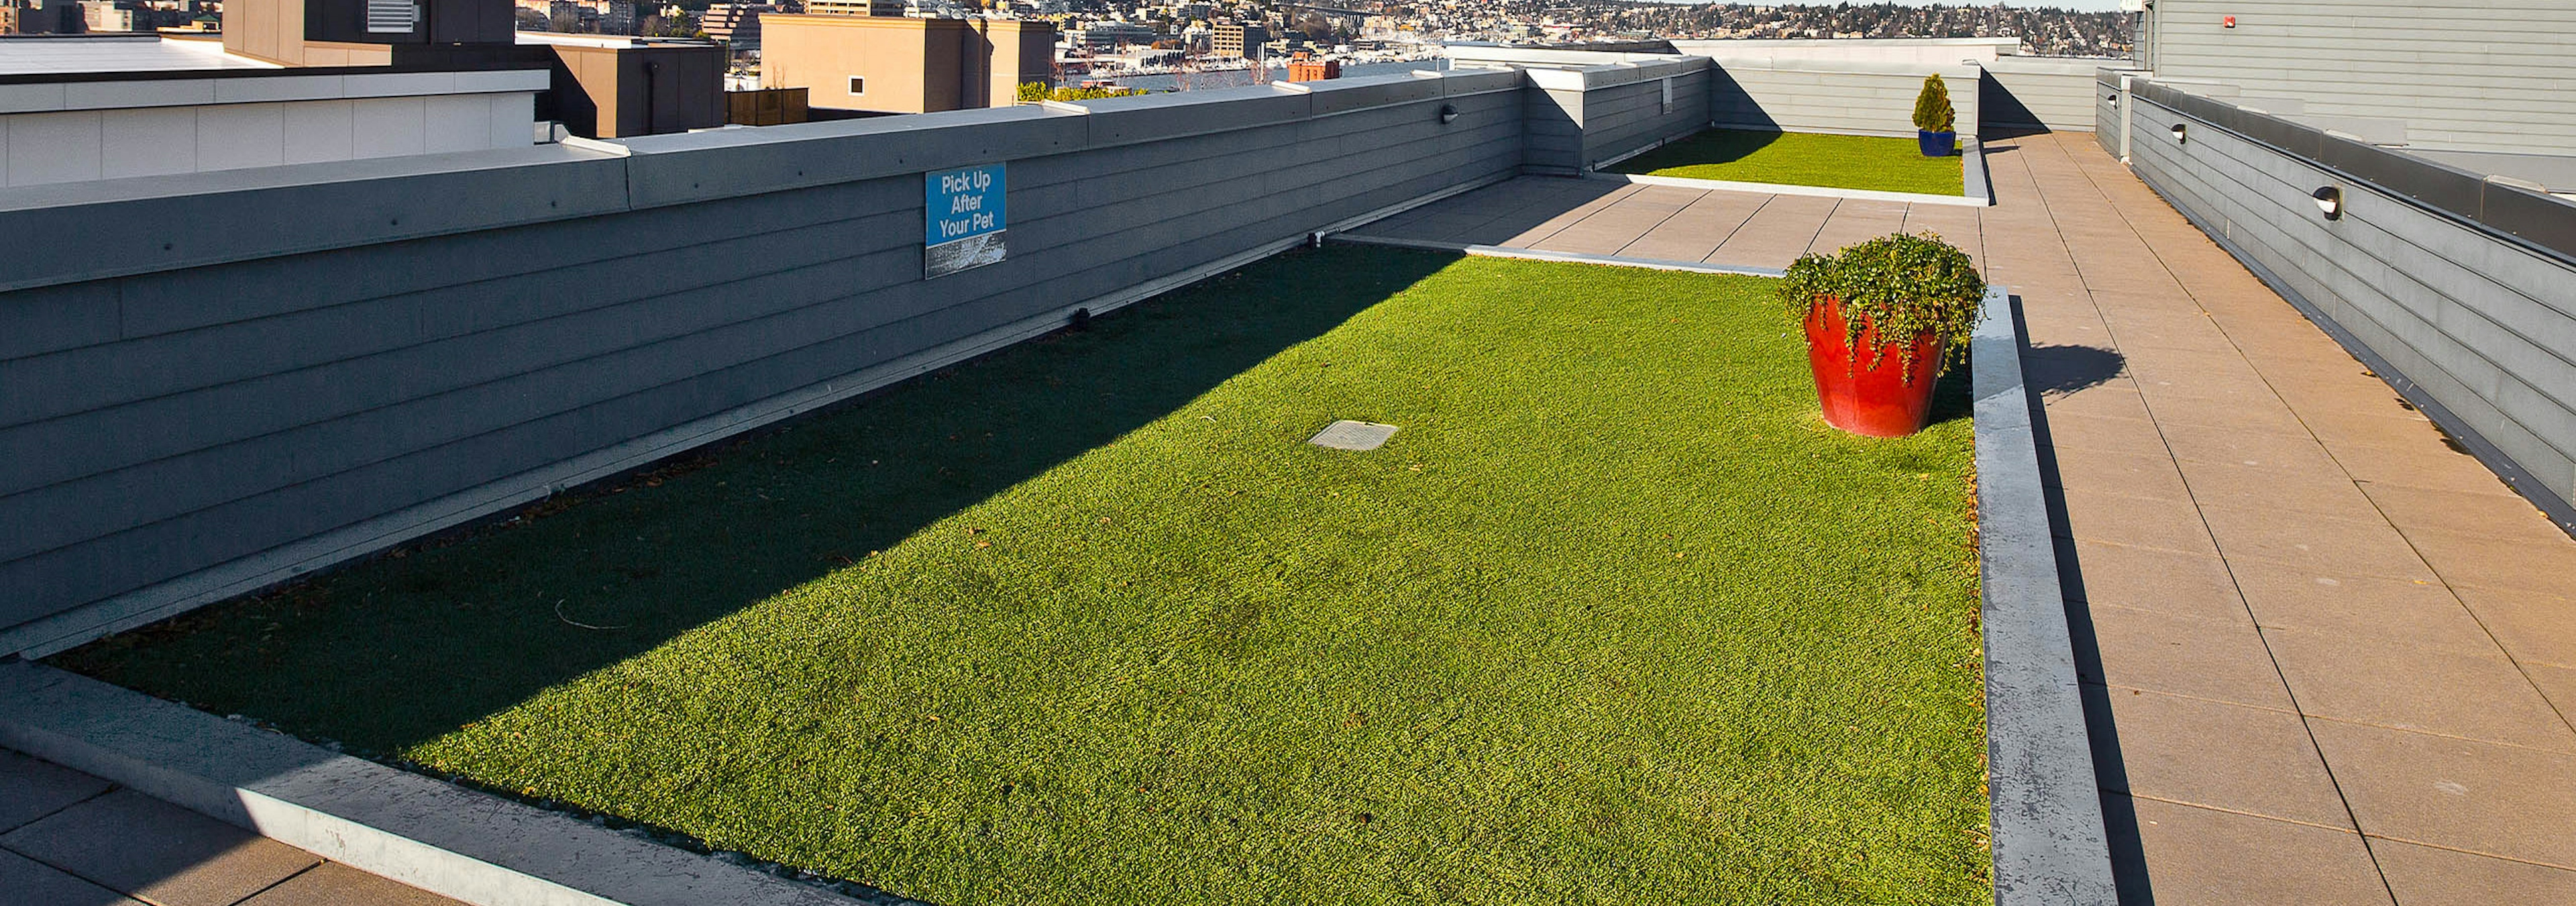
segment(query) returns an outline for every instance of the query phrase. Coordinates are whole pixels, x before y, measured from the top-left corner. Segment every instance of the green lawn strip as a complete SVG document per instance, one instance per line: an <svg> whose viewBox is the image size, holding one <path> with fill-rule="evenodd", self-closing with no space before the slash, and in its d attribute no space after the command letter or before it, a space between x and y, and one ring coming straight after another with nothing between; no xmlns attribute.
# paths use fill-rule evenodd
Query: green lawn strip
<svg viewBox="0 0 2576 906"><path fill-rule="evenodd" d="M1907 138L1710 129L1635 156L1610 168L1618 173L1943 195L1964 194L1961 156L1924 158L1915 139Z"/></svg>
<svg viewBox="0 0 2576 906"><path fill-rule="evenodd" d="M1527 902L1986 903L1977 605L1968 513L1971 432L1954 393L1948 419L1912 439L1864 441L1821 426L1798 343L1759 279L1337 247L1292 254L906 386L577 506L91 645L56 662L109 680L550 798L690 833L712 843L944 904L1118 902ZM1303 443L1337 417L1402 425L1386 448L1353 454Z"/></svg>

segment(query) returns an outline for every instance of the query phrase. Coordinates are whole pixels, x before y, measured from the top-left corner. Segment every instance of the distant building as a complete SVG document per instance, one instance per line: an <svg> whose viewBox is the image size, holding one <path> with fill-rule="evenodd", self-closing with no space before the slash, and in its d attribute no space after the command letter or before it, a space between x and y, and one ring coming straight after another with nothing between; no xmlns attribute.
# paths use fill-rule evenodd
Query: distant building
<svg viewBox="0 0 2576 906"><path fill-rule="evenodd" d="M675 132L723 125L726 113L721 84L725 64L723 47L705 41L517 32L514 0L433 0L426 17L421 5L377 0L227 0L221 41L224 54L286 66L392 66L414 71L528 69L550 73L547 88L537 97L535 119L557 122L572 135L604 138Z"/></svg>
<svg viewBox="0 0 2576 906"><path fill-rule="evenodd" d="M1236 23L1217 24L1212 30L1211 54L1218 57L1237 57L1259 59L1264 52L1262 46L1270 40L1268 28L1258 25L1248 25Z"/></svg>
<svg viewBox="0 0 2576 906"><path fill-rule="evenodd" d="M135 11L118 7L116 0L85 0L81 4L86 31L93 33L127 33L136 31Z"/></svg>
<svg viewBox="0 0 2576 906"><path fill-rule="evenodd" d="M886 113L916 113L1013 105L1020 83L1052 81L1054 29L1048 22L1001 19L936 19L874 16L773 14L765 17L761 88L807 88L810 107Z"/></svg>
<svg viewBox="0 0 2576 906"><path fill-rule="evenodd" d="M1105 21L1088 24L1076 33L1078 44L1094 51L1106 51L1129 45L1151 45L1161 36L1151 27L1125 22Z"/></svg>
<svg viewBox="0 0 2576 906"><path fill-rule="evenodd" d="M763 48L763 15L777 12L777 7L767 4L733 3L717 3L709 6L700 19L700 28L708 38L725 44L735 51L757 51Z"/></svg>
<svg viewBox="0 0 2576 906"><path fill-rule="evenodd" d="M617 35L634 35L639 33L643 20L643 15L636 0L609 0L606 5L606 11L600 16L599 27L602 33Z"/></svg>
<svg viewBox="0 0 2576 906"><path fill-rule="evenodd" d="M0 74L19 90L50 89L51 101L44 109L0 108L0 126L17 152L0 175L0 185L15 187L532 146L541 128L535 109L552 78L544 61L478 68L475 80L412 78L359 87L355 80L319 79L225 51L216 39L104 34L78 40L0 40Z"/></svg>
<svg viewBox="0 0 2576 906"><path fill-rule="evenodd" d="M1301 59L1289 63L1288 70L1290 82L1304 82L1336 79L1341 76L1341 66L1339 61L1327 60L1321 61Z"/></svg>
<svg viewBox="0 0 2576 906"><path fill-rule="evenodd" d="M0 33L17 34L76 34L85 30L86 9L72 0L20 0L6 9L5 29L0 29Z"/></svg>
<svg viewBox="0 0 2576 906"><path fill-rule="evenodd" d="M804 6L805 13L823 15L849 15L891 17L903 17L906 13L906 3L902 0L810 0Z"/></svg>

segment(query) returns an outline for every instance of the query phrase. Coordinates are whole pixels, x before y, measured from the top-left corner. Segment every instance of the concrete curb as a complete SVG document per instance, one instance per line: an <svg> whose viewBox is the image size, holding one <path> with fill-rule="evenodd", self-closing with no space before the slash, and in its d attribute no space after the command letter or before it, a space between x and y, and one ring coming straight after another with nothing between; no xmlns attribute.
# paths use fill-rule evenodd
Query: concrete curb
<svg viewBox="0 0 2576 906"><path fill-rule="evenodd" d="M1824 187L1784 184L1610 173L1593 171L1582 174L1582 178L1612 182L1781 195L1789 195L1959 206L1987 207L1993 204L1980 140L1962 138L1961 157L1964 193L1958 196ZM1601 166L1611 165L1615 160L1602 162Z"/></svg>
<svg viewBox="0 0 2576 906"><path fill-rule="evenodd" d="M2118 899L2041 477L2030 408L2019 359L2023 345L2007 289L1990 285L1971 347L1986 694L1993 875L1997 906L2112 906Z"/></svg>
<svg viewBox="0 0 2576 906"><path fill-rule="evenodd" d="M1471 256L1605 265L1712 274L1778 277L1785 275L1780 269L1655 259L1643 259L1485 245L1375 236L1349 233L1335 233L1328 237L1331 242L1462 253Z"/></svg>
<svg viewBox="0 0 2576 906"><path fill-rule="evenodd" d="M851 898L466 788L348 756L78 675L29 662L0 663L0 744L91 774L368 872L479 906L695 906L706 904L849 906Z"/></svg>

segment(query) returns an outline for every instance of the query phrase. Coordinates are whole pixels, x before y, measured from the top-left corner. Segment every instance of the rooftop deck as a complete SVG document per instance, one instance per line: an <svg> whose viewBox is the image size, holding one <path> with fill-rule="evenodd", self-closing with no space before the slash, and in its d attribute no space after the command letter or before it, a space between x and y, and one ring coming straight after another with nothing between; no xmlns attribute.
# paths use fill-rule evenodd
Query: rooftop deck
<svg viewBox="0 0 2576 906"><path fill-rule="evenodd" d="M1359 236L1764 268L1896 230L1932 229L1967 248L2019 298L2031 343L2024 365L2043 396L2043 471L2055 479L2052 502L2122 882L2163 902L2284 903L2576 902L2576 728L2576 543L2511 490L2083 135L2042 135L1988 145L1998 205L1980 209L1521 178L1357 229Z"/></svg>
<svg viewBox="0 0 2576 906"><path fill-rule="evenodd" d="M1541 177L1523 177L1455 197L1358 228L1350 236L1455 245L1481 245L1619 258L1777 269L1804 253L1828 251L1891 232L1934 231L1977 256L1982 250L1979 208L1784 194L1766 194Z"/></svg>

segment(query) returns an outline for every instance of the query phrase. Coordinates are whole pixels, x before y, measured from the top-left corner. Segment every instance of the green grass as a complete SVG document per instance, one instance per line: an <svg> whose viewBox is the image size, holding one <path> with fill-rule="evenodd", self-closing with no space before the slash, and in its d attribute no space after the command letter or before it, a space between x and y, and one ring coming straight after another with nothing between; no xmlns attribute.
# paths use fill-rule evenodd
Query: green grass
<svg viewBox="0 0 2576 906"><path fill-rule="evenodd" d="M1710 129L1635 156L1611 168L1618 173L1943 195L1963 195L1962 157L1924 158L1915 139L1806 133Z"/></svg>
<svg viewBox="0 0 2576 906"><path fill-rule="evenodd" d="M1943 421L1916 437L1876 442L1832 432L1817 418L1802 350L1759 279L1337 247L1274 259L647 476L610 493L71 651L56 662L113 681L515 790L678 830L711 843L941 903L1667 902L1985 904L1981 694L1964 395L1945 394ZM1303 443L1337 417L1402 425L1383 450L1349 454Z"/></svg>

